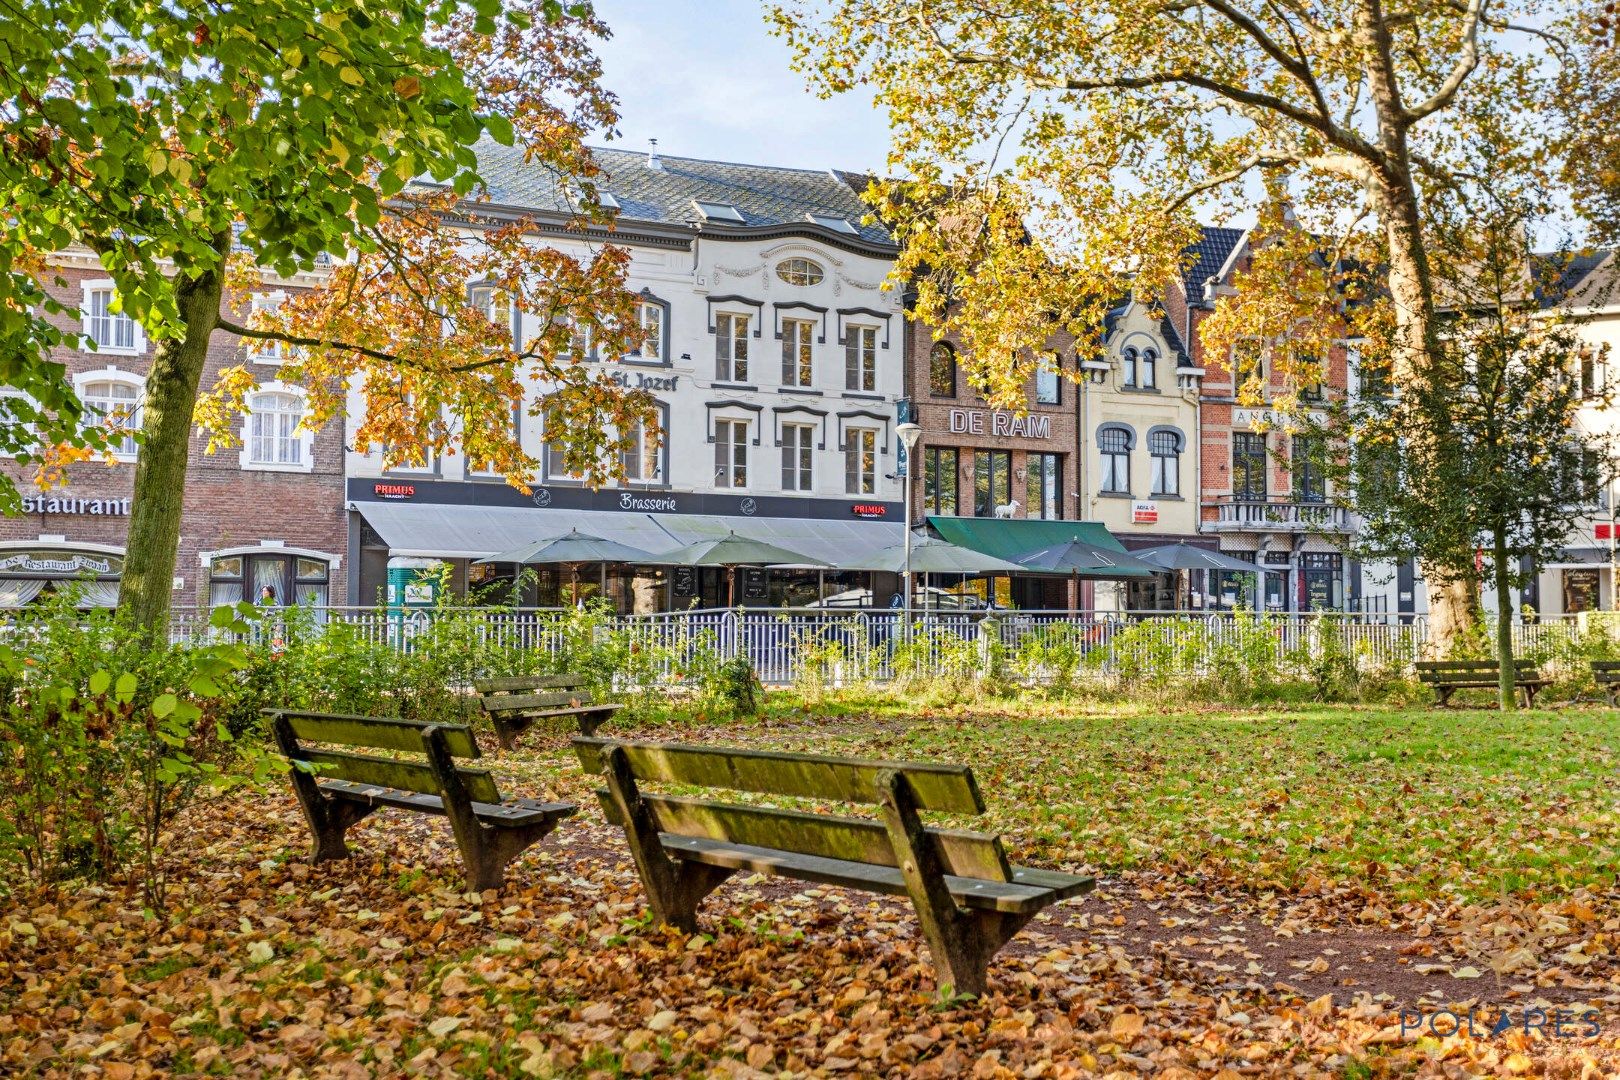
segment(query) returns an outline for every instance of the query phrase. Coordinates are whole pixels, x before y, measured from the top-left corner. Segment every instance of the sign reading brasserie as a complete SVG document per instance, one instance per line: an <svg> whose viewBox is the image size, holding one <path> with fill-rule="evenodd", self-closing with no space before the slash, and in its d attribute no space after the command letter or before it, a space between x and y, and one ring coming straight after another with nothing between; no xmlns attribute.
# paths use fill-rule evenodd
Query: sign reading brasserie
<svg viewBox="0 0 1620 1080"><path fill-rule="evenodd" d="M20 501L23 513L108 515L127 516L130 512L131 498L89 498L77 497L64 493L48 495L24 495Z"/></svg>
<svg viewBox="0 0 1620 1080"><path fill-rule="evenodd" d="M1000 410L988 411L988 432L985 410L954 408L949 410L948 431L954 434L965 434L1020 437L1050 439L1050 416L1034 414L1023 416Z"/></svg>

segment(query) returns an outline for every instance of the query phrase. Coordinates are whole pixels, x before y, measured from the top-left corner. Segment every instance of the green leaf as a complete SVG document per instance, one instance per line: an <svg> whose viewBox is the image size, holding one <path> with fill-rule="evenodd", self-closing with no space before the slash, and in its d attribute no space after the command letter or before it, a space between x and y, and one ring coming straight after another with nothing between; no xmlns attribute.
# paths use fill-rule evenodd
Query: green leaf
<svg viewBox="0 0 1620 1080"><path fill-rule="evenodd" d="M504 116L496 113L491 113L484 117L484 124L491 137L499 144L505 146L513 145L515 137L512 122Z"/></svg>
<svg viewBox="0 0 1620 1080"><path fill-rule="evenodd" d="M138 678L132 673L125 672L119 675L115 684L115 696L118 701L126 703L132 700L138 688Z"/></svg>
<svg viewBox="0 0 1620 1080"><path fill-rule="evenodd" d="M172 693L164 693L155 699L151 707L154 715L161 719L173 714L179 703L178 698Z"/></svg>
<svg viewBox="0 0 1620 1080"><path fill-rule="evenodd" d="M112 682L111 674L104 670L98 670L89 678L89 690L92 695L101 695L106 693Z"/></svg>
<svg viewBox="0 0 1620 1080"><path fill-rule="evenodd" d="M221 692L219 687L212 677L206 674L199 674L192 679L189 684L191 691L201 697L218 697Z"/></svg>

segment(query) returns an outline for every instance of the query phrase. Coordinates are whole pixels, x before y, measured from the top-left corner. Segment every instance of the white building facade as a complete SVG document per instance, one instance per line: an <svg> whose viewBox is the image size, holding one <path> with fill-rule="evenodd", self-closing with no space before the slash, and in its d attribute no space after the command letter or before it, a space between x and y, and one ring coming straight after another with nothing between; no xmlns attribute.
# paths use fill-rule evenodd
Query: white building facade
<svg viewBox="0 0 1620 1080"><path fill-rule="evenodd" d="M903 394L903 316L898 292L883 289L895 251L882 229L861 223L865 208L843 175L597 150L605 205L618 207L613 231L569 229L569 215L546 175L503 147L480 148L494 203L479 211L530 217L540 224L536 242L585 253L586 246L612 242L632 252L627 286L638 295L649 340L638 355L586 355L586 362L608 366L623 384L647 390L659 403L662 431L624 459L628 479L594 491L570 476L548 451L544 417L532 406L547 390L538 384L519 410L520 438L542 465L528 495L454 457L414 470L383 470L381 452L348 455L351 594L373 603L386 587L388 566L425 558L450 563L457 588L472 590L508 581L512 569L477 565L483 556L574 529L656 553L731 530L836 565L900 541L902 507L896 471L896 404ZM737 604L804 604L850 588L892 589L872 576L813 570L742 570L734 583L720 571L643 567L590 572L585 591L605 594L622 612ZM572 582L542 568L540 584L521 594L525 603L555 603Z"/></svg>

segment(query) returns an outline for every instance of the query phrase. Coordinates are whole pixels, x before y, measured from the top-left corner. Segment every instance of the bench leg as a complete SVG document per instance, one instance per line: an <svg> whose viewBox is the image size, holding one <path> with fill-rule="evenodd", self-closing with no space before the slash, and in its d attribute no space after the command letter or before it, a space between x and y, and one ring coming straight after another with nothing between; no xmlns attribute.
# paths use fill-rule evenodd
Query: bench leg
<svg viewBox="0 0 1620 1080"><path fill-rule="evenodd" d="M1450 696L1454 692L1454 688L1440 687L1436 687L1436 691L1437 699L1435 703L1437 707L1447 707Z"/></svg>
<svg viewBox="0 0 1620 1080"><path fill-rule="evenodd" d="M377 807L353 800L333 798L322 793L313 776L296 766L301 757L297 742L285 717L277 716L273 726L273 734L284 757L294 763L290 778L296 796L313 836L312 861L317 862L348 858L350 854L345 839L348 829L374 812Z"/></svg>
<svg viewBox="0 0 1620 1080"><path fill-rule="evenodd" d="M504 751L511 751L516 749L519 735L527 728L528 724L513 720L496 718L493 722L499 746Z"/></svg>
<svg viewBox="0 0 1620 1080"><path fill-rule="evenodd" d="M582 714L577 717L578 729L581 735L585 737L593 737L598 729L611 718L612 714Z"/></svg>
<svg viewBox="0 0 1620 1080"><path fill-rule="evenodd" d="M504 868L522 852L555 829L559 819L549 819L525 826L495 827L482 824L472 811L470 796L455 768L453 759L445 743L443 731L431 726L423 732L424 748L441 787L443 806L462 856L470 891L480 892L500 888L504 882Z"/></svg>
<svg viewBox="0 0 1620 1080"><path fill-rule="evenodd" d="M631 852L648 897L649 907L659 921L688 933L697 931L696 910L701 901L735 873L734 869L671 858L663 849L656 822L643 802L623 748L612 745L604 756L610 796L624 825Z"/></svg>
<svg viewBox="0 0 1620 1080"><path fill-rule="evenodd" d="M988 963L994 956L1034 915L960 909L952 898L944 881L945 869L918 816L914 795L903 773L887 771L878 778L886 828L938 973L939 985L958 994L982 995L986 989Z"/></svg>

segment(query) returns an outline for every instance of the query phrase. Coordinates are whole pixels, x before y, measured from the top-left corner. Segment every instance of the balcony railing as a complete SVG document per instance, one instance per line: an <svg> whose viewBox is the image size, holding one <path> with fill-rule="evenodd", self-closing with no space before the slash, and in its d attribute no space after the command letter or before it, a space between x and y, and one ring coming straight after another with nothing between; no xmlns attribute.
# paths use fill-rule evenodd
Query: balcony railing
<svg viewBox="0 0 1620 1080"><path fill-rule="evenodd" d="M1284 499L1248 498L1228 496L1215 501L1218 515L1212 527L1218 531L1264 531L1343 532L1350 530L1347 509L1328 504Z"/></svg>

